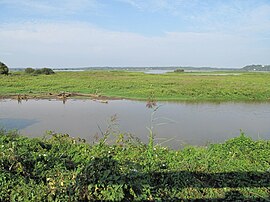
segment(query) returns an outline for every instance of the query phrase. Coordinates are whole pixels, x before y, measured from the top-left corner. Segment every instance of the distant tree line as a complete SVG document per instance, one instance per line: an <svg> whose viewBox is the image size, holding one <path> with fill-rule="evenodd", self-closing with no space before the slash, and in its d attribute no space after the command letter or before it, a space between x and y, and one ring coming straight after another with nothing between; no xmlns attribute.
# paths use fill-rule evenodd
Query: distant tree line
<svg viewBox="0 0 270 202"><path fill-rule="evenodd" d="M39 74L43 74L48 75L56 73L50 68L32 69L34 68L26 68L25 71L25 73L30 74L38 75Z"/></svg>
<svg viewBox="0 0 270 202"><path fill-rule="evenodd" d="M242 70L249 71L270 71L270 65L248 65L244 67L243 66Z"/></svg>

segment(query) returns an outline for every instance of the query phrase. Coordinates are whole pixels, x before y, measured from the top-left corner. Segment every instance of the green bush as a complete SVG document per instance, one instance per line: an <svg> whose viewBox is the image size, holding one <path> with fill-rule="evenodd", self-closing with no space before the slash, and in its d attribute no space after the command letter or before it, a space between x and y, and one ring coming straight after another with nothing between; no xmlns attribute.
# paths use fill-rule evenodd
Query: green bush
<svg viewBox="0 0 270 202"><path fill-rule="evenodd" d="M173 71L176 73L181 73L185 71L182 69L177 69Z"/></svg>
<svg viewBox="0 0 270 202"><path fill-rule="evenodd" d="M39 69L36 69L34 72L34 74L41 74L50 75L56 73L50 68L43 68Z"/></svg>
<svg viewBox="0 0 270 202"><path fill-rule="evenodd" d="M25 71L25 73L30 74L34 73L35 71L35 69L31 68L26 68Z"/></svg>
<svg viewBox="0 0 270 202"><path fill-rule="evenodd" d="M42 74L42 73L41 69L36 69L34 72L34 74Z"/></svg>
<svg viewBox="0 0 270 202"><path fill-rule="evenodd" d="M41 72L46 75L54 74L55 73L52 69L48 68L43 68L42 67Z"/></svg>
<svg viewBox="0 0 270 202"><path fill-rule="evenodd" d="M4 63L0 62L0 74L8 75L9 69Z"/></svg>

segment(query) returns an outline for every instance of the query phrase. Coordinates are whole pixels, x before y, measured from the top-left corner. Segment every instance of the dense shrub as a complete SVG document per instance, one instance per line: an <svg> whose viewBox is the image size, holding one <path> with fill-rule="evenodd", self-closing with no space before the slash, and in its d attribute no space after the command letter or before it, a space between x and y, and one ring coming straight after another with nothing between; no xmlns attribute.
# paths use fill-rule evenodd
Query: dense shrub
<svg viewBox="0 0 270 202"><path fill-rule="evenodd" d="M181 73L185 71L182 69L175 69L174 72L179 73Z"/></svg>
<svg viewBox="0 0 270 202"><path fill-rule="evenodd" d="M34 74L41 74L50 75L56 73L50 68L43 68L39 69L36 69L34 72Z"/></svg>
<svg viewBox="0 0 270 202"><path fill-rule="evenodd" d="M35 71L35 69L31 68L26 68L25 71L25 73L30 74L34 73Z"/></svg>
<svg viewBox="0 0 270 202"><path fill-rule="evenodd" d="M0 62L0 74L8 75L9 69L7 66L8 65L3 64L5 63Z"/></svg>
<svg viewBox="0 0 270 202"><path fill-rule="evenodd" d="M48 68L43 68L42 67L41 72L46 75L54 74L55 73L52 69Z"/></svg>
<svg viewBox="0 0 270 202"><path fill-rule="evenodd" d="M41 69L36 69L34 72L34 74L42 74L42 73Z"/></svg>

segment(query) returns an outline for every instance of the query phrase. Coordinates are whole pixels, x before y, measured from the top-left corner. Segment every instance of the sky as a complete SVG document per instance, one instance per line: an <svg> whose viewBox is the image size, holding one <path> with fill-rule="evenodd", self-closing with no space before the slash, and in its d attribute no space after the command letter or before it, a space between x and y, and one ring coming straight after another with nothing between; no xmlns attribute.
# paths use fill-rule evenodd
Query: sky
<svg viewBox="0 0 270 202"><path fill-rule="evenodd" d="M238 68L251 64L270 64L270 0L56 0L0 0L0 60L12 68L18 68L31 67L36 68L43 67L64 68L73 67L122 66L126 67L161 66L185 66L233 68Z"/></svg>

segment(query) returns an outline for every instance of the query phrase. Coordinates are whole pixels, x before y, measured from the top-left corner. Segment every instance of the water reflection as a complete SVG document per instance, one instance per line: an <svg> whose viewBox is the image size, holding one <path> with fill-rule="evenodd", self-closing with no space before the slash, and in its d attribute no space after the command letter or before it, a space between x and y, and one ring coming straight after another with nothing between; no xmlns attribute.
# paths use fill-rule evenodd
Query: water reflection
<svg viewBox="0 0 270 202"><path fill-rule="evenodd" d="M152 126L156 141L165 145L177 148L185 144L200 145L204 145L210 142L223 142L224 140L240 135L240 128L248 135L256 139L270 139L270 103L181 103L157 102L150 103L154 108L146 108L146 102L131 101L123 100L111 100L108 104L104 104L97 101L89 100L75 100L69 99L67 102L60 99L58 100L33 100L23 101L19 104L14 100L5 100L0 101L0 116L1 124L10 128L18 128L22 134L30 136L42 136L46 130L51 130L56 132L65 133L76 137L80 137L92 142L95 138L102 136L102 132L107 131L110 125L110 117L116 115L117 119L114 127L114 131L129 133L147 143L149 131L146 129ZM155 109L154 118L152 116Z"/></svg>
<svg viewBox="0 0 270 202"><path fill-rule="evenodd" d="M2 128L8 130L18 129L19 130L26 128L38 122L37 120L31 119L23 119L7 118L0 118L0 128Z"/></svg>

